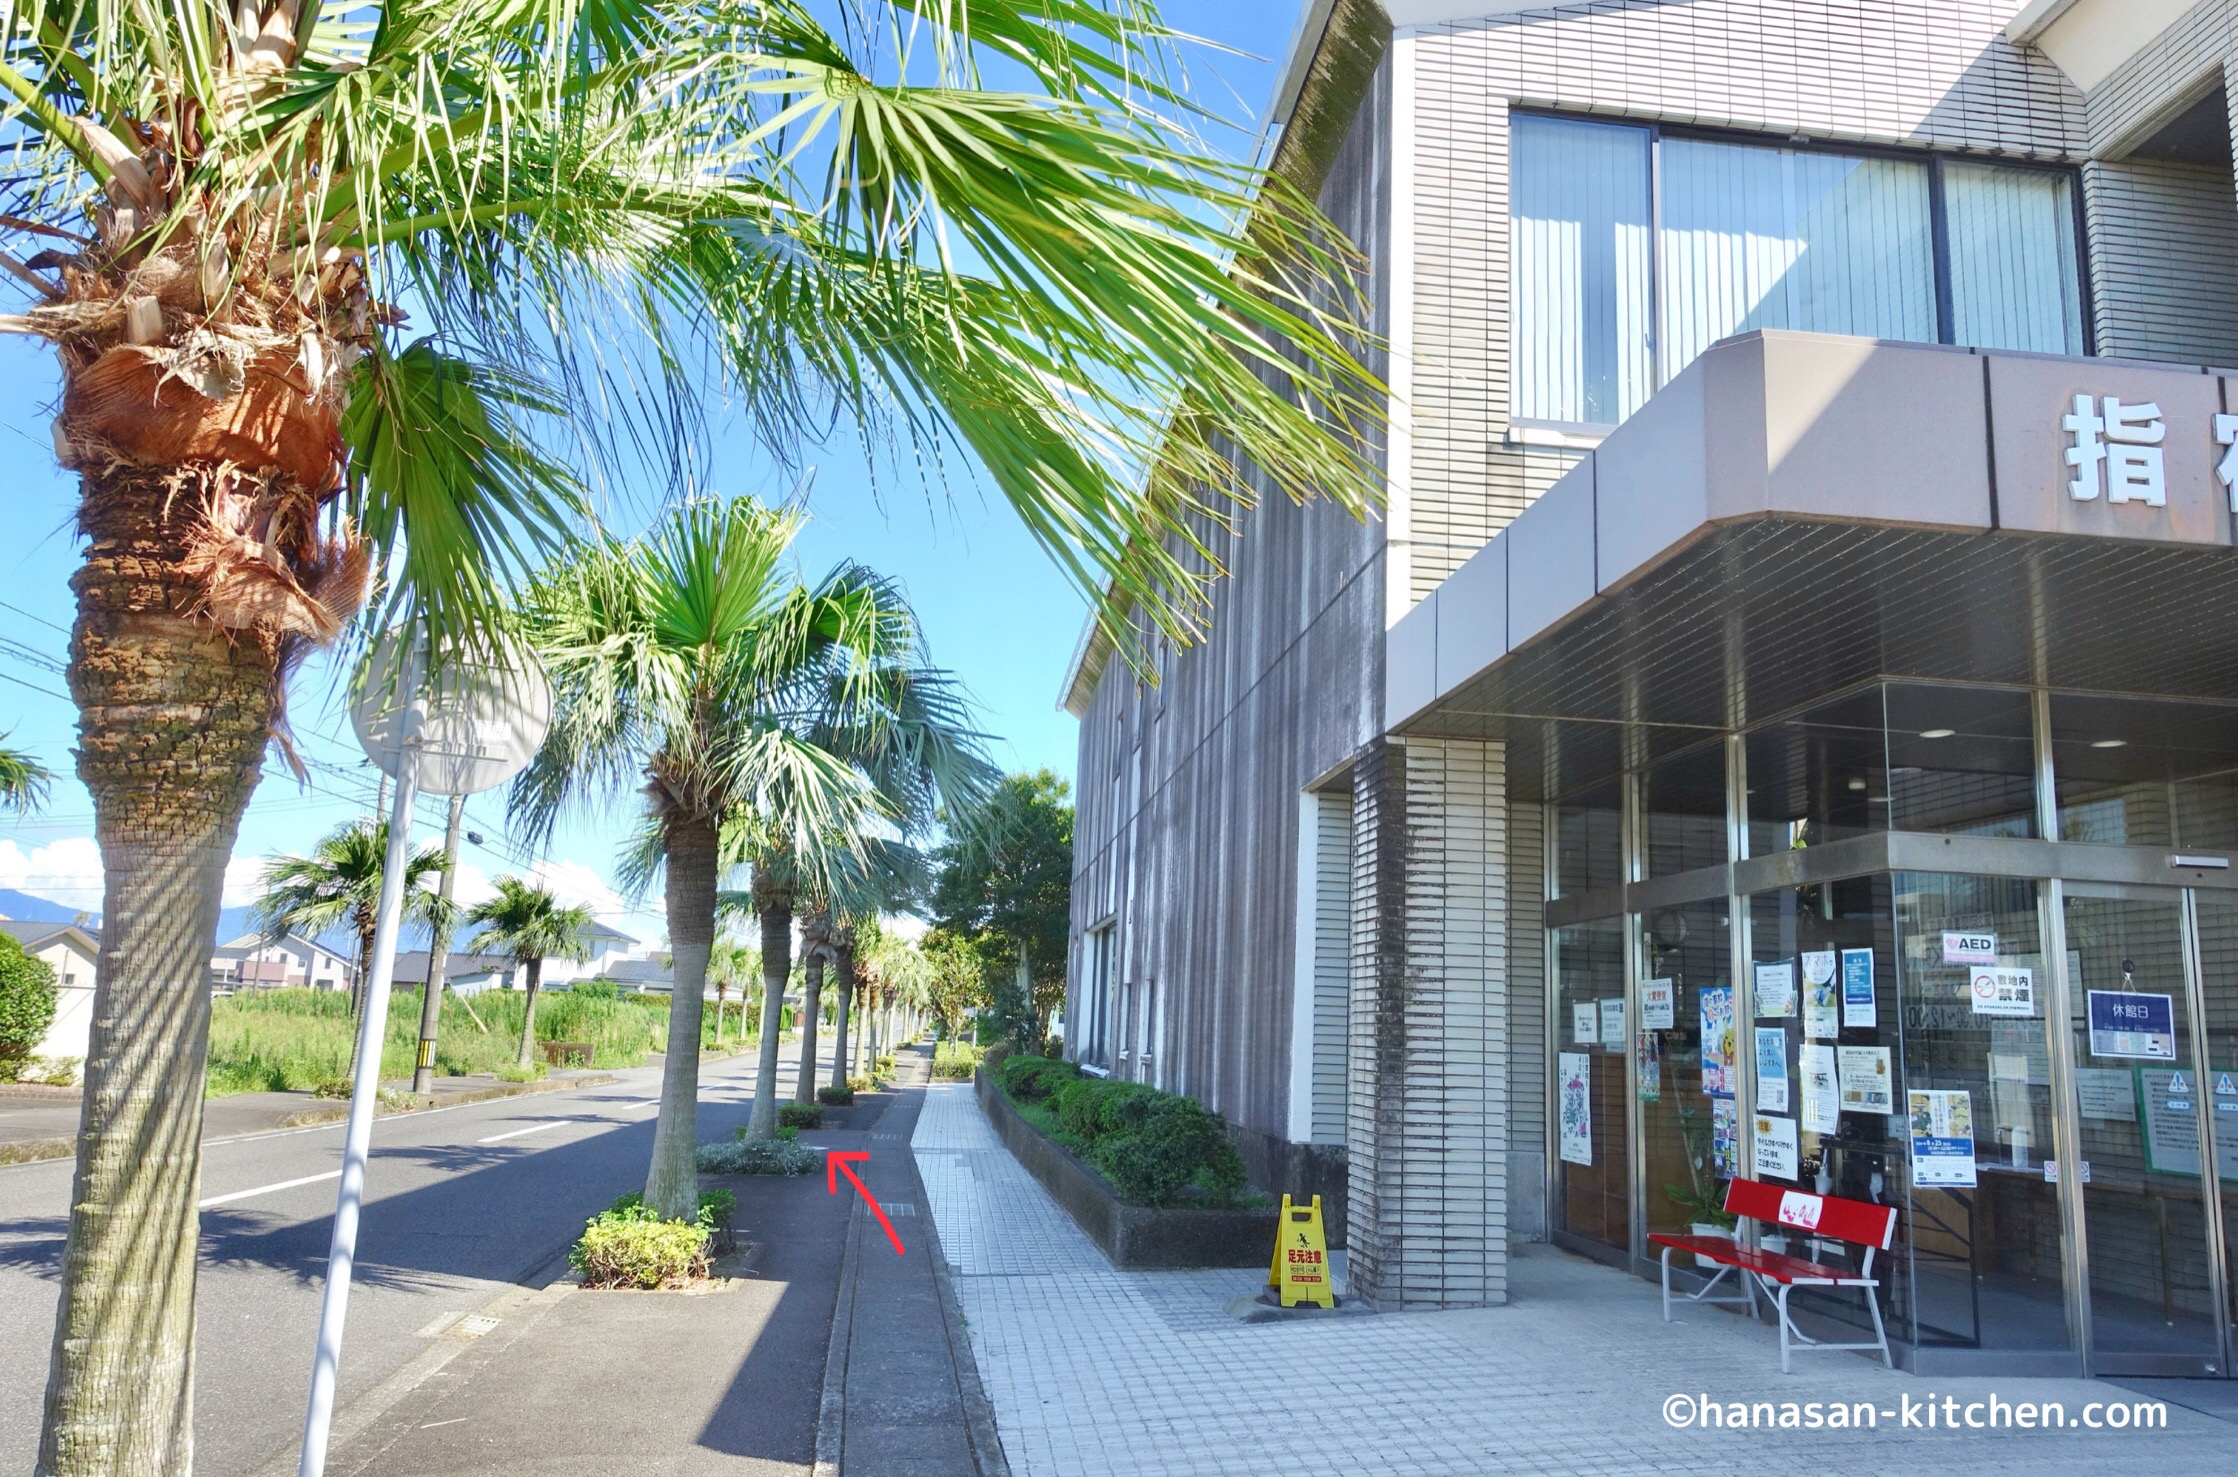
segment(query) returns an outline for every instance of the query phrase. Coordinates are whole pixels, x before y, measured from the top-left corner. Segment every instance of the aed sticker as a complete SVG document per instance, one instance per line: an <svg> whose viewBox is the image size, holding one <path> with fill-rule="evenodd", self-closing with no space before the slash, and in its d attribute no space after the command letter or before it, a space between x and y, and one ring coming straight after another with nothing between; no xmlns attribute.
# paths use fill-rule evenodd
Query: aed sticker
<svg viewBox="0 0 2238 1477"><path fill-rule="evenodd" d="M1997 960L1997 935L1993 932L1974 932L1944 931L1941 936L1943 962L1948 963L1971 964L1995 964Z"/></svg>

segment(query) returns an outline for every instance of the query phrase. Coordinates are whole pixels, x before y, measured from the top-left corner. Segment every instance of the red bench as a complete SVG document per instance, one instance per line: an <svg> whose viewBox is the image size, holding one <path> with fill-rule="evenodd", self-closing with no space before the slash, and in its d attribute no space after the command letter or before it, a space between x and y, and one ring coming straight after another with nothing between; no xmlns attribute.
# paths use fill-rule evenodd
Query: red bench
<svg viewBox="0 0 2238 1477"><path fill-rule="evenodd" d="M1759 1281L1776 1304L1780 1316L1782 1372L1789 1371L1792 1342L1825 1351L1877 1349L1891 1369L1893 1364L1875 1294L1879 1282L1872 1276L1874 1256L1890 1247L1897 1217L1894 1207L1817 1194L1735 1177L1730 1183L1724 1207L1728 1214L1825 1240L1838 1241L1865 1248L1861 1264L1855 1272L1786 1254L1748 1248L1727 1237L1653 1233L1646 1239L1662 1247L1662 1285L1664 1321L1671 1318L1671 1256L1673 1251L1690 1252L1720 1265L1717 1274L1687 1300L1715 1304L1747 1304L1752 1318L1756 1316L1756 1289ZM1861 1289L1877 1338L1871 1343L1823 1343L1799 1332L1788 1313L1788 1295L1797 1286ZM1709 1295L1730 1272L1739 1270L1745 1297L1713 1297Z"/></svg>

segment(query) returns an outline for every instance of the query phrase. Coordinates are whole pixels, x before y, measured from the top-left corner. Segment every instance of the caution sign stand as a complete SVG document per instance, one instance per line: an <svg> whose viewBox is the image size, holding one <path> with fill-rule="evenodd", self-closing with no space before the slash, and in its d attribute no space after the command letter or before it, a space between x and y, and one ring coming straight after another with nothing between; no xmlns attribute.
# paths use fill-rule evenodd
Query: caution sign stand
<svg viewBox="0 0 2238 1477"><path fill-rule="evenodd" d="M1320 1197L1315 1194L1309 1207L1296 1207L1287 1193L1282 1200L1277 1241L1270 1270L1269 1288L1279 1292L1280 1304L1285 1308L1308 1302L1334 1310L1335 1302L1327 1255Z"/></svg>

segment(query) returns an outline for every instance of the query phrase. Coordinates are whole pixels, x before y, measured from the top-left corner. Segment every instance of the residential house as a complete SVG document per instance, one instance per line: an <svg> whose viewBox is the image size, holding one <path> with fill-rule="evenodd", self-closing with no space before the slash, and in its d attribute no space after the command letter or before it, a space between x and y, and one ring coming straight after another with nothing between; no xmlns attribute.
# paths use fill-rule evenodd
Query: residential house
<svg viewBox="0 0 2238 1477"><path fill-rule="evenodd" d="M8 935L31 956L51 968L57 991L56 1012L35 1055L51 1058L75 1058L82 1061L87 1054L93 1010L99 943L98 932L78 924L61 924L0 918L0 932Z"/></svg>
<svg viewBox="0 0 2238 1477"><path fill-rule="evenodd" d="M260 932L246 933L216 948L211 959L211 982L220 988L305 987L322 990L348 989L356 970L353 960L293 930L280 939L268 942Z"/></svg>

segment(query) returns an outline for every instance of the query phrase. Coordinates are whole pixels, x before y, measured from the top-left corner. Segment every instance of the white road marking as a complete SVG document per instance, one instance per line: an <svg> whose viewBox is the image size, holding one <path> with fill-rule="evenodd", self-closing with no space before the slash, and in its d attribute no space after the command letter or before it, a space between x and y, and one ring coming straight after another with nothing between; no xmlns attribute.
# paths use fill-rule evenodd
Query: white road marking
<svg viewBox="0 0 2238 1477"><path fill-rule="evenodd" d="M205 1209L254 1197L329 1180L338 1179L343 1171L339 1169L325 1172L204 1199L198 1203L198 1209Z"/></svg>
<svg viewBox="0 0 2238 1477"><path fill-rule="evenodd" d="M547 1130L577 1120L567 1119L545 1121L477 1140L478 1144L486 1145L496 1143Z"/></svg>

